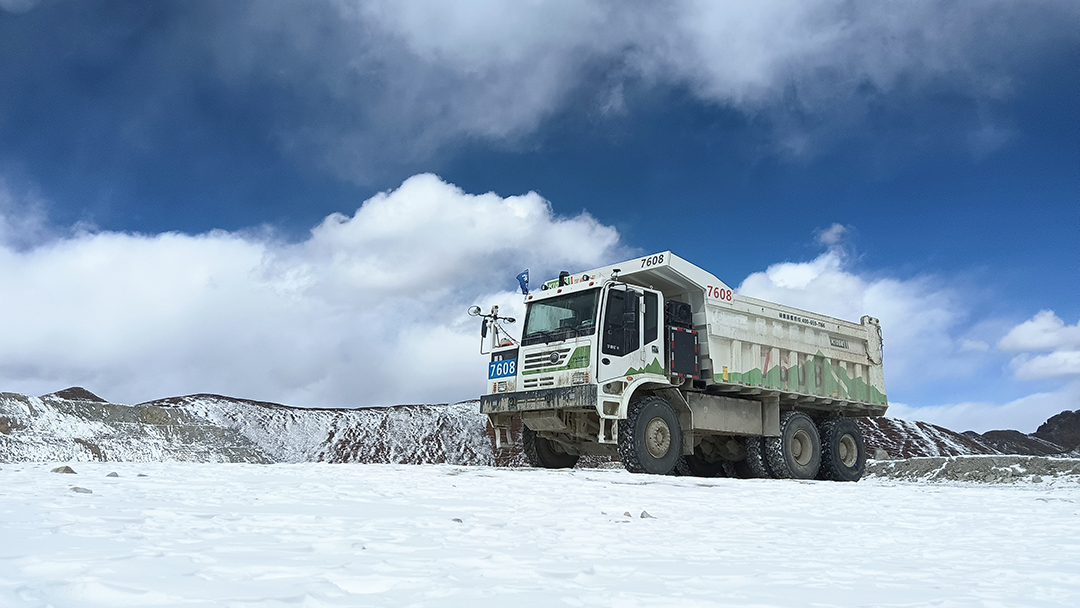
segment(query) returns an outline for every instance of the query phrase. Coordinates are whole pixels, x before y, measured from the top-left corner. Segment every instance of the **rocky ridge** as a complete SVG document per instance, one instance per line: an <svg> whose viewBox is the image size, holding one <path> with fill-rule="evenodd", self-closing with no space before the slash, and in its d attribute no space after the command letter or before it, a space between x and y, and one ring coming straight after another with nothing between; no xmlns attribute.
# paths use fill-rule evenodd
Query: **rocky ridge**
<svg viewBox="0 0 1080 608"><path fill-rule="evenodd" d="M1064 411L1051 417L1032 434L1035 437L1064 447L1080 454L1080 410Z"/></svg>
<svg viewBox="0 0 1080 608"><path fill-rule="evenodd" d="M83 388L75 387L39 397L0 392L0 462L31 461L123 461L276 462L445 463L466 465L521 466L526 462L519 448L495 452L491 432L475 401L436 405L406 405L349 410L301 408L207 394L168 398L135 405L113 404ZM1067 456L1065 448L1048 440L1011 431L961 434L929 423L883 418L856 419L866 439L869 454L879 460L1013 454ZM1055 418L1058 422L1046 434L1068 432L1073 417ZM582 458L581 466L596 466L609 458Z"/></svg>

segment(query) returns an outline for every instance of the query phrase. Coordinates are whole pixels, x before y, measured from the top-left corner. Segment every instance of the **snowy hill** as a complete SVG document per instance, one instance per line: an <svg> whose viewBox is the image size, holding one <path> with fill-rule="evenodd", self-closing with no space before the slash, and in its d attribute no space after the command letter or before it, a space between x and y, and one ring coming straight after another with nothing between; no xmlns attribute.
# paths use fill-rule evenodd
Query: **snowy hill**
<svg viewBox="0 0 1080 608"><path fill-rule="evenodd" d="M407 405L350 410L310 409L205 394L163 399L136 405L112 404L86 390L76 387L40 397L0 392L0 462L43 461L104 461L284 462L435 463L498 466L525 464L520 449L496 453L488 429L475 401L440 405ZM887 418L858 419L871 456L898 458L1009 454L1049 455L1065 451L1059 445L1014 431L964 435L931 424ZM595 465L605 459L585 458L582 466ZM1010 441L997 440L1002 432Z"/></svg>
<svg viewBox="0 0 1080 608"><path fill-rule="evenodd" d="M306 409L213 395L196 395L165 399L136 405L110 404L84 389L71 389L39 397L0 392L0 462L41 461L100 461L291 462L440 463L488 465L505 464L497 462L475 401L452 405L413 405L353 410Z"/></svg>

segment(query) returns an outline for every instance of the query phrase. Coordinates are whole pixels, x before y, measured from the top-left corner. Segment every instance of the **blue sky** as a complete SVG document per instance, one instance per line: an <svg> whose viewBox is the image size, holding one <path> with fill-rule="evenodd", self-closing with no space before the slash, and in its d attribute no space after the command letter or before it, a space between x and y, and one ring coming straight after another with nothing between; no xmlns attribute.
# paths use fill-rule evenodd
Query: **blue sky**
<svg viewBox="0 0 1080 608"><path fill-rule="evenodd" d="M45 392L76 383L129 402L201 390L315 406L468 398L480 388L483 362L439 363L472 343L472 329L456 314L471 302L511 305L515 269L579 269L668 248L748 292L844 316L873 314L884 319L888 391L896 413L967 428L1003 426L1032 430L1051 412L1078 408L1080 287L1080 10L1074 2L769 2L755 3L473 2L451 6L436 2L0 2L0 268L15 289L0 297L0 311L15 336L0 352L1 389ZM428 344L426 359L446 370L423 390L401 378L419 343ZM94 306L55 305L74 280ZM366 263L412 277L364 282ZM224 337L230 357L220 362L200 348ZM226 297L214 290L229 278L253 283ZM352 377L372 359L391 360L370 377ZM484 209L491 225L465 220Z"/></svg>

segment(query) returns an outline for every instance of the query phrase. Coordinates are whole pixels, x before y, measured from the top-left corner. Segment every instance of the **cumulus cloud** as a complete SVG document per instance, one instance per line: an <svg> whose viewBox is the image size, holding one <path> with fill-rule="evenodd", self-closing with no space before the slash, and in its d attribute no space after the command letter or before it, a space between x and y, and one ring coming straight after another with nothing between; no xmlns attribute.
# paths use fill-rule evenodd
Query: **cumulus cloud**
<svg viewBox="0 0 1080 608"><path fill-rule="evenodd" d="M1048 354L1028 357L1022 356L1015 358L1011 364L1018 379L1025 380L1035 380L1069 376L1080 376L1080 350L1056 351Z"/></svg>
<svg viewBox="0 0 1080 608"><path fill-rule="evenodd" d="M977 401L914 407L901 403L890 403L888 416L911 420L920 420L958 431L973 430L981 433L991 430L1012 429L1027 433L1034 432L1040 424L1052 416L1066 410L1073 410L1080 407L1080 382L1073 382L1055 391L1038 392L1004 403Z"/></svg>
<svg viewBox="0 0 1080 608"><path fill-rule="evenodd" d="M1080 376L1080 324L1068 325L1051 310L1042 310L1032 318L1012 328L997 344L1002 351L1021 353L1013 358L1010 365L1016 377L1021 380L1038 380L1076 376ZM1044 354L1035 354L1046 351L1052 351Z"/></svg>
<svg viewBox="0 0 1080 608"><path fill-rule="evenodd" d="M1005 351L1015 352L1052 350L1060 348L1080 349L1080 322L1071 326L1066 324L1052 310L1042 310L1031 319L1024 322L1011 329L999 342L998 347Z"/></svg>
<svg viewBox="0 0 1080 608"><path fill-rule="evenodd" d="M282 242L266 231L150 235L85 231L27 249L0 245L0 329L0 383L7 389L41 394L74 384L84 385L111 399L129 402L191 392L214 392L306 406L349 406L471 398L483 391L483 359L477 354L479 324L463 312L472 303L521 311L514 275L528 265L537 276L553 275L559 268L590 268L623 255L617 232L586 214L559 218L539 195L468 194L432 175L419 175L364 202L353 216L331 215L299 243Z"/></svg>
<svg viewBox="0 0 1080 608"><path fill-rule="evenodd" d="M946 91L969 98L978 109L966 138L983 154L1008 140L1009 127L996 124L986 106L1011 94L1016 64L1076 35L1068 26L1080 16L1076 3L1061 0L959 4L945 0L902 1L868 4L838 0L780 1L733 3L692 0L670 3L623 3L599 0L441 2L437 0L333 0L325 4L252 3L239 23L216 32L214 62L227 82L254 78L296 93L311 110L297 113L291 102L276 134L284 148L306 157L313 152L335 172L358 180L383 158L423 158L449 144L475 138L513 142L535 131L546 118L574 103L600 115L621 114L627 108L626 86L676 86L709 103L721 104L776 123L778 147L798 155L811 148L814 138L790 117L802 117L819 126L855 121L892 92Z"/></svg>

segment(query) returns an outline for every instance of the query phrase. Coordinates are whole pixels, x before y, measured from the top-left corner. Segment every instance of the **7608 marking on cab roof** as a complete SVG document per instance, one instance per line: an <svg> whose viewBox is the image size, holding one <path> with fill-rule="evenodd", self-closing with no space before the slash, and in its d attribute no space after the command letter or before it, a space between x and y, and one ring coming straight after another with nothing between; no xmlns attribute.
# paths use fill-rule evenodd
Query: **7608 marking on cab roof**
<svg viewBox="0 0 1080 608"><path fill-rule="evenodd" d="M664 257L663 253L658 255L648 256L641 259L641 268L645 268L654 266L662 264L664 261Z"/></svg>

